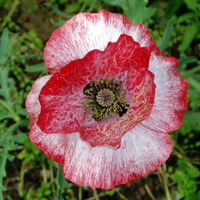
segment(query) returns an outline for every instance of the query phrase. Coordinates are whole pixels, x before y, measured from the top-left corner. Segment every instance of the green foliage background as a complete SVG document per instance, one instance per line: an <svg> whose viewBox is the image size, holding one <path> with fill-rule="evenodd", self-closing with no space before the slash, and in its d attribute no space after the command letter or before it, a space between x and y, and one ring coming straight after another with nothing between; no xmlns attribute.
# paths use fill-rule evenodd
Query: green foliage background
<svg viewBox="0 0 200 200"><path fill-rule="evenodd" d="M158 0L107 0L80 0L76 1L70 0L0 0L0 33L1 37L0 48L0 173L0 199L17 200L49 200L57 199L76 200L86 199L91 200L96 199L107 200L111 199L138 200L200 200L200 180L199 176L200 154L200 63L200 2L196 0L170 0L166 1ZM60 165L45 156L28 138L29 126L29 117L24 105L26 95L30 91L32 83L40 76L48 73L43 62L43 48L52 31L79 12L97 12L102 9L123 14L135 23L142 22L147 26L160 49L168 56L173 56L181 60L178 68L179 72L187 81L189 85L188 101L189 108L185 115L182 125L179 130L171 133L174 143L174 152L168 161L156 171L149 174L145 177L130 182L125 185L117 187L111 190L99 190L92 188L78 186L64 179Z"/></svg>

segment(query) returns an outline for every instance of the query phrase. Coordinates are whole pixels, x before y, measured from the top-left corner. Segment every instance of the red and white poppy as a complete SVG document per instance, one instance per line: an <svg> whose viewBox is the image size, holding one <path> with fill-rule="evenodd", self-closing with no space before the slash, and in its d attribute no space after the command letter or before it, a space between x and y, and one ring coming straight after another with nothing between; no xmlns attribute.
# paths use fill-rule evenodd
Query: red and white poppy
<svg viewBox="0 0 200 200"><path fill-rule="evenodd" d="M37 79L27 97L26 106L31 118L31 124L30 139L48 156L63 166L63 173L67 179L80 185L106 189L110 189L120 184L124 184L136 178L143 176L156 169L167 160L173 149L173 143L168 133L180 128L184 112L187 108L187 84L177 71L178 60L172 57L167 57L159 50L148 31L143 24L134 24L122 15L103 11L97 13L81 13L69 20L62 26L53 32L44 50L44 60L47 68L51 74Z"/></svg>

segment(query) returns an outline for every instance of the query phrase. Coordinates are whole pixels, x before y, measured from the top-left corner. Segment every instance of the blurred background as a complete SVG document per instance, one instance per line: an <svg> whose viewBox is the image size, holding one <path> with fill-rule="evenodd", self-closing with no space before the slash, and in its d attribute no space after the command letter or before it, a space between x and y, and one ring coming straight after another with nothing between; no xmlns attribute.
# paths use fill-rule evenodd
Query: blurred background
<svg viewBox="0 0 200 200"><path fill-rule="evenodd" d="M200 2L196 0L170 0L166 1L158 0L79 0L0 0L0 35L1 39L0 48L0 200L83 200L196 200L200 200L200 180L199 176L200 156L200 63ZM28 135L30 128L29 123L30 119L25 108L24 101L35 79L48 73L43 62L43 49L53 30L60 26L76 14L80 12L97 12L102 9L123 14L135 23L142 22L148 28L157 44L166 56L173 56L180 60L178 71L187 81L189 85L189 91L188 98L189 108L184 117L183 123L180 129L170 134L174 142L174 149L173 153L167 162L157 170L149 174L145 177L134 180L125 185L121 185L111 190L104 190L78 186L64 179L59 165L50 159L28 139Z"/></svg>

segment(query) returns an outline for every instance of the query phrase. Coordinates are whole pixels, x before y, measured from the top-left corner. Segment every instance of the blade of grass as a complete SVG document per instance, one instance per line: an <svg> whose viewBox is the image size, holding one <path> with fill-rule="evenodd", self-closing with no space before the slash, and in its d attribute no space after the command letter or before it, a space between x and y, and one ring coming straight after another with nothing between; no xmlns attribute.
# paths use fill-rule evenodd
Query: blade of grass
<svg viewBox="0 0 200 200"><path fill-rule="evenodd" d="M3 29L7 24L11 18L15 11L18 5L20 5L21 1L19 0L15 0L17 1L14 1L13 5L9 12L5 17L3 22L0 27L0 33Z"/></svg>
<svg viewBox="0 0 200 200"><path fill-rule="evenodd" d="M159 167L158 170L160 173L161 174L164 186L166 196L167 200L172 200L169 190L168 185L167 179L163 170L162 167Z"/></svg>
<svg viewBox="0 0 200 200"><path fill-rule="evenodd" d="M64 200L63 196L62 195L62 188L68 188L69 186L69 185L63 174L62 170L62 166L61 165L57 163L57 170L58 168L57 175L57 199L60 200Z"/></svg>
<svg viewBox="0 0 200 200"><path fill-rule="evenodd" d="M63 16L69 19L70 18L71 18L75 15L68 14L64 12L61 11L51 3L49 2L43 4L51 8L52 8L53 11L59 15Z"/></svg>
<svg viewBox="0 0 200 200"><path fill-rule="evenodd" d="M174 23L174 19L171 19L168 23L163 35L161 39L159 40L158 45L159 49L162 51L166 50L168 48L170 39L171 39L172 34L173 30Z"/></svg>
<svg viewBox="0 0 200 200"><path fill-rule="evenodd" d="M0 63L2 63L6 61L7 60L8 48L8 42L9 44L8 37L8 30L6 27L3 31L1 38L0 47Z"/></svg>

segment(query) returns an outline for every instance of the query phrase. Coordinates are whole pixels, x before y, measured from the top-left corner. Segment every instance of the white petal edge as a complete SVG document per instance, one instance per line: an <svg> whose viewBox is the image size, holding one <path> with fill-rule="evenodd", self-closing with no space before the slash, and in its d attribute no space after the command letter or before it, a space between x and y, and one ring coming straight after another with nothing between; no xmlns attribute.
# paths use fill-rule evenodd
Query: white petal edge
<svg viewBox="0 0 200 200"><path fill-rule="evenodd" d="M182 122L183 117L183 113L187 108L187 89L188 87L186 81L180 76L178 74L176 67L178 64L178 60L172 57L166 57L161 54L161 52L154 52L156 53L151 55L149 70L152 71L155 76L154 82L156 83L155 100L150 116L146 119L141 122L144 126L151 129L155 131L168 133L178 129Z"/></svg>
<svg viewBox="0 0 200 200"><path fill-rule="evenodd" d="M140 24L134 24L122 15L111 13L103 10L98 13L80 13L71 19L66 22L66 24L54 31L51 36L45 47L44 52L44 57L45 63L50 72L54 73L62 67L63 67L71 61L77 59L82 58L90 51L95 49L104 50L109 42L116 42L121 34L126 34L132 36L135 41L139 42L141 46L150 46L153 42L153 41L147 29L144 25Z"/></svg>
<svg viewBox="0 0 200 200"><path fill-rule="evenodd" d="M40 106L37 99L40 91L43 86L48 81L51 76L46 76L39 79L34 83L32 91L29 93L26 104L32 117L32 127L29 135L31 140L51 158L60 163L63 164L63 170L66 178L78 184L105 189L110 189L117 185L126 183L131 180L145 175L149 172L154 170L164 162L167 160L172 151L173 146L172 141L168 134L164 134L151 131L139 124L133 129L125 134L122 140L120 149L116 149L109 146L102 146L92 147L80 138L79 133L65 134L45 134L37 127L36 123L37 117L40 111Z"/></svg>
<svg viewBox="0 0 200 200"><path fill-rule="evenodd" d="M30 92L28 93L25 104L26 104L26 109L27 107L28 112L32 118L37 118L40 112L40 108L41 108L38 98L40 92L42 88L51 77L53 75L47 75L37 79L32 86L32 88Z"/></svg>
<svg viewBox="0 0 200 200"><path fill-rule="evenodd" d="M80 13L73 18L67 21L65 25L56 30L52 35L44 50L45 63L52 73L53 73L73 60L84 57L90 50L97 49L104 50L109 42L115 42L121 34L126 34L132 36L135 41L139 42L141 46L152 46L154 48L150 58L150 64L149 69L155 74L156 92L155 104L152 110L150 117L143 122L143 125L150 128L155 131L168 133L175 130L180 127L182 120L181 112L185 111L187 109L186 98L184 98L187 89L186 85L181 77L175 76L174 69L178 63L177 60L172 58L163 56L161 52L158 50L147 29L143 24L134 24L122 15L118 14L110 13L106 11L101 11L98 13ZM179 98L183 97L181 101Z"/></svg>
<svg viewBox="0 0 200 200"><path fill-rule="evenodd" d="M79 133L67 134L44 134L36 128L32 134L30 134L31 140L35 143L50 157L63 165L63 171L66 178L74 183L82 185L105 189L110 189L120 184L124 184L134 179L145 175L149 172L156 170L161 164L167 160L171 153L173 148L172 141L168 134L152 132L138 124L133 130L126 133L122 140L120 149L116 149L108 146L102 146L92 147L80 138Z"/></svg>

